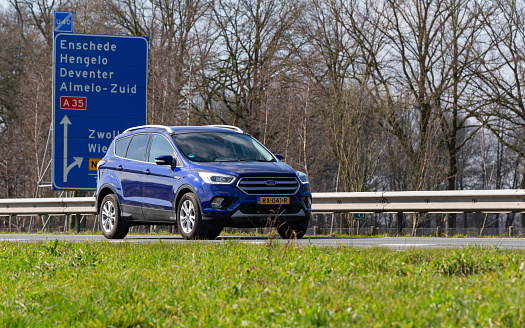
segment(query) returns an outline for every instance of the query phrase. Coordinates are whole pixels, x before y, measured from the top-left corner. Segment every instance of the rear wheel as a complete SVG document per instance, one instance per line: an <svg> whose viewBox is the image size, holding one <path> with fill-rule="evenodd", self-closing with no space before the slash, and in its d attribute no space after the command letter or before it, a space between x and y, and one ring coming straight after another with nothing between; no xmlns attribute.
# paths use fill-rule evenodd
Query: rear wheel
<svg viewBox="0 0 525 328"><path fill-rule="evenodd" d="M280 236L284 239L298 239L303 237L307 230L309 221L308 220L300 222L292 223L285 222L280 225L277 229L278 232Z"/></svg>
<svg viewBox="0 0 525 328"><path fill-rule="evenodd" d="M117 198L114 194L109 194L104 197L101 203L99 211L99 217L101 230L104 236L108 239L120 239L124 238L127 234L129 230L128 226L121 217L119 209L119 204Z"/></svg>

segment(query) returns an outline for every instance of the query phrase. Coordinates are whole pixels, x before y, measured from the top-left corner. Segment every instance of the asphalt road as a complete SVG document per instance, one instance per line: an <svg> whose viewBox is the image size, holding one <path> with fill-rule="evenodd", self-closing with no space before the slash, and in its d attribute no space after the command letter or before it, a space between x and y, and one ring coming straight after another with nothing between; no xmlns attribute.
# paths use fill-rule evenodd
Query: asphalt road
<svg viewBox="0 0 525 328"><path fill-rule="evenodd" d="M313 245L325 247L350 246L351 247L381 247L399 250L415 248L461 248L469 246L491 246L506 249L525 249L525 238L521 239L517 238L429 238L417 237L413 238L397 237L351 237L345 238L323 237L311 237L297 240L287 241L280 238L271 238L272 242L286 243L289 242L299 245ZM196 241L187 241L176 235L172 236L138 235L128 235L124 240L107 240L101 235L63 235L41 234L0 234L0 242L4 241L17 242L43 242L58 239L59 241L80 242L108 242L112 243L131 242L139 243L150 242L154 243L158 242L169 243L187 243ZM264 244L269 241L268 237L219 237L215 240L211 241L197 241L208 243L220 244L230 241L236 241L251 244Z"/></svg>

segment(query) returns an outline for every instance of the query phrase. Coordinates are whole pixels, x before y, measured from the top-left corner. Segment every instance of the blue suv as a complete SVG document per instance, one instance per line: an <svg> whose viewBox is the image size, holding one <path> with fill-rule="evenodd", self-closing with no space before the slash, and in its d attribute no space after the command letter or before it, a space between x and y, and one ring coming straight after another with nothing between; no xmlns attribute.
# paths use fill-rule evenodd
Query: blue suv
<svg viewBox="0 0 525 328"><path fill-rule="evenodd" d="M96 198L101 229L105 237L111 239L124 238L132 225L177 224L180 233L186 239L215 239L225 227L275 227L282 238L301 238L306 231L311 213L311 192L306 174L296 171L282 161L284 156L272 154L264 145L237 127L220 125L210 126L181 126L173 127L148 125L128 129L114 139L103 159L99 162Z"/></svg>

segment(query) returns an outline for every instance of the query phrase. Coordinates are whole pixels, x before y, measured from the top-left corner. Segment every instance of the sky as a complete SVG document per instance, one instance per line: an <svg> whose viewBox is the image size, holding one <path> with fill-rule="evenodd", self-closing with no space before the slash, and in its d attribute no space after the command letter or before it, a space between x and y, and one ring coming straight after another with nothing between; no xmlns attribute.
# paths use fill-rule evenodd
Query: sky
<svg viewBox="0 0 525 328"><path fill-rule="evenodd" d="M0 8L6 9L8 6L8 0L0 0Z"/></svg>

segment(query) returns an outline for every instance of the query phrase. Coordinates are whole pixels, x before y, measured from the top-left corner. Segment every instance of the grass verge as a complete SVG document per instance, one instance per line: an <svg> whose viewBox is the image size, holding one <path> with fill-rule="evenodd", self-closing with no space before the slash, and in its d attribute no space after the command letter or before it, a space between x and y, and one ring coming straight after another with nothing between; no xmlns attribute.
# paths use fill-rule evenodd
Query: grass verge
<svg viewBox="0 0 525 328"><path fill-rule="evenodd" d="M469 248L453 250L417 250L397 251L378 249L302 247L272 243L257 246L230 241L219 245L199 242L182 244L80 243L65 243L52 241L45 243L0 243L0 327L102 327L170 327L174 326L195 327L314 327L321 326L344 327L464 327L487 326L524 327L525 290L521 286L525 271L525 252L502 250L495 248Z"/></svg>

